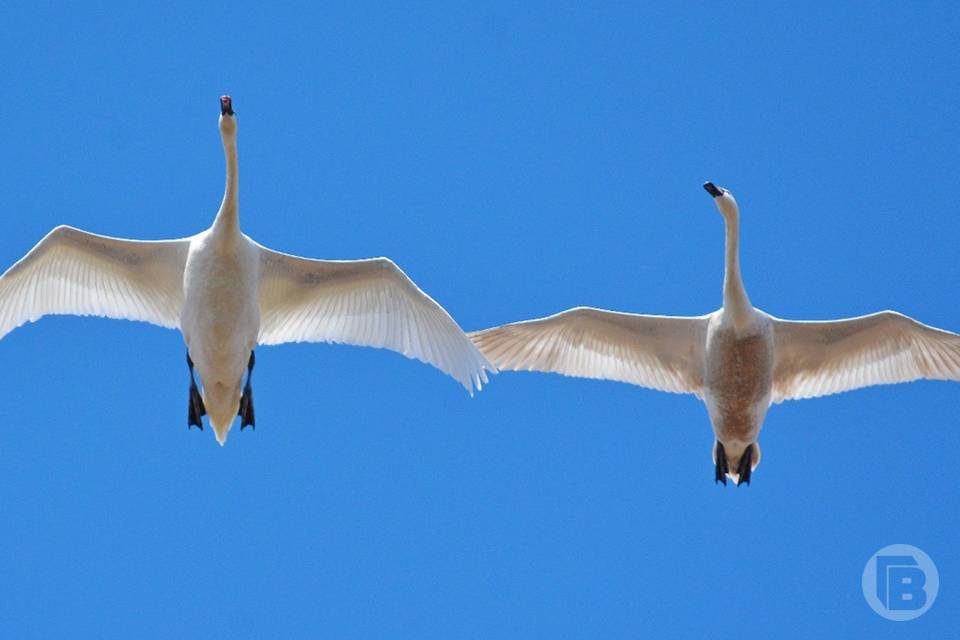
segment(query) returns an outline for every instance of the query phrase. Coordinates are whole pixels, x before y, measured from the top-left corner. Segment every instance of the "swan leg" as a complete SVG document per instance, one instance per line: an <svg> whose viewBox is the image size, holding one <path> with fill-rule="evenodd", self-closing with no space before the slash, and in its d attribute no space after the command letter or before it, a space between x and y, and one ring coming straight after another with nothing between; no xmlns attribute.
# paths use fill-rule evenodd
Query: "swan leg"
<svg viewBox="0 0 960 640"><path fill-rule="evenodd" d="M722 443L717 440L716 452L715 475L715 484L721 482L726 486L727 483L726 474L728 470L727 461L724 447Z"/></svg>
<svg viewBox="0 0 960 640"><path fill-rule="evenodd" d="M241 431L247 426L255 427L255 417L251 382L253 369L255 362L254 352L251 351L248 367L247 381L242 392L238 414L241 418Z"/></svg>
<svg viewBox="0 0 960 640"><path fill-rule="evenodd" d="M194 372L194 363L187 352L187 362L190 373L190 382L188 406L188 429L196 425L201 431L203 428L201 417L207 413L195 381Z"/></svg>
<svg viewBox="0 0 960 640"><path fill-rule="evenodd" d="M749 486L751 478L752 468L753 445L751 443L745 450L738 464L738 478L737 487L744 483Z"/></svg>

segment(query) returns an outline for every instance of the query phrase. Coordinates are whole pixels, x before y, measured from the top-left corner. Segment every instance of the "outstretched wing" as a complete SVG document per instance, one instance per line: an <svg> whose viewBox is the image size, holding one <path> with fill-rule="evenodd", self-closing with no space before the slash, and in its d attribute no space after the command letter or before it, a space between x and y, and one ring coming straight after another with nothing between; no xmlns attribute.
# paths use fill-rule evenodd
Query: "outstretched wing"
<svg viewBox="0 0 960 640"><path fill-rule="evenodd" d="M287 342L331 342L390 349L431 364L458 380L471 393L487 381L486 370L495 371L444 309L415 285L393 262L386 258L349 261L313 260L280 253L261 246L261 267L260 302L261 324L259 340L260 344L277 344Z"/></svg>
<svg viewBox="0 0 960 640"><path fill-rule="evenodd" d="M702 395L704 350L707 322L707 317L676 317L629 314L585 307L577 307L545 318L515 323L472 333L471 337L486 357L500 369L554 372L570 376L616 380L664 391Z"/></svg>
<svg viewBox="0 0 960 640"><path fill-rule="evenodd" d="M773 401L816 397L873 385L906 382L922 378L960 381L960 335L925 325L896 312L885 311L865 316L832 321L791 321L774 319L775 359Z"/></svg>
<svg viewBox="0 0 960 640"><path fill-rule="evenodd" d="M170 328L178 328L183 298L183 272L189 245L188 240L142 241L114 238L90 233L67 226L59 226L51 231L25 256L0 276L0 338L24 323L49 314L88 315L144 321Z"/></svg>

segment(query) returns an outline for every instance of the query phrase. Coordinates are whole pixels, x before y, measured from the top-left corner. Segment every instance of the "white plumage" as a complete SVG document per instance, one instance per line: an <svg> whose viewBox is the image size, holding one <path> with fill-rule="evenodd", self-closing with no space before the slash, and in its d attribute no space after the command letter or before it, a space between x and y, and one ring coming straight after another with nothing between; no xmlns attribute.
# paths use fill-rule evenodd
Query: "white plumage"
<svg viewBox="0 0 960 640"><path fill-rule="evenodd" d="M223 445L240 407L242 379L253 347L291 342L334 342L390 349L431 364L458 380L471 394L487 380L486 372L495 370L443 308L421 290L388 258L348 261L313 260L273 251L250 240L239 230L236 122L229 96L221 98L220 130L228 168L224 198L211 228L187 239L146 241L106 237L65 226L57 227L0 278L0 338L18 326L49 314L89 315L141 321L181 330L203 384L202 400L219 442Z"/></svg>
<svg viewBox="0 0 960 640"><path fill-rule="evenodd" d="M469 341L456 323L444 309L416 286L398 266L386 257L349 261L328 261L299 258L260 247L261 268L259 344L269 345L290 342L328 342L386 348L431 364L455 378L471 393L486 381L485 369L492 370L492 366Z"/></svg>
<svg viewBox="0 0 960 640"><path fill-rule="evenodd" d="M93 234L67 226L58 226L42 239L29 253L7 270L0 280L0 338L25 323L50 314L88 315L144 321L168 328L178 328L183 298L183 272L190 240L177 240L152 242L120 239Z"/></svg>

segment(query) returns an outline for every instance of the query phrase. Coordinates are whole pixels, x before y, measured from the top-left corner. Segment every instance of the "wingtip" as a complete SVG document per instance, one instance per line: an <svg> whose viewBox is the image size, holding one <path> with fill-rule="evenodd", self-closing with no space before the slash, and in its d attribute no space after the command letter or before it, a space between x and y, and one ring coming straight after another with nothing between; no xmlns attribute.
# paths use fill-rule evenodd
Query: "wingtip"
<svg viewBox="0 0 960 640"><path fill-rule="evenodd" d="M461 381L471 398L474 397L475 393L482 392L483 384L479 376L472 373L468 380Z"/></svg>
<svg viewBox="0 0 960 640"><path fill-rule="evenodd" d="M488 371L491 374L496 374L500 372L479 349L471 343L476 359L476 368L465 377L460 379L461 382L472 398L476 392L482 391L484 384L489 383Z"/></svg>

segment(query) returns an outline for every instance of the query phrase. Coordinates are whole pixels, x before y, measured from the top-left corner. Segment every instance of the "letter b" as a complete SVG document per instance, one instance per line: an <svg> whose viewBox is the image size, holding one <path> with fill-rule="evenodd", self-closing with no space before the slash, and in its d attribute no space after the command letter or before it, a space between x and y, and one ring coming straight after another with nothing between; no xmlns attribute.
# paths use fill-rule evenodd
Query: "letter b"
<svg viewBox="0 0 960 640"><path fill-rule="evenodd" d="M916 610L922 608L926 603L926 592L924 588L926 580L924 572L919 567L903 566L895 566L888 569L889 589L888 609L893 610Z"/></svg>

